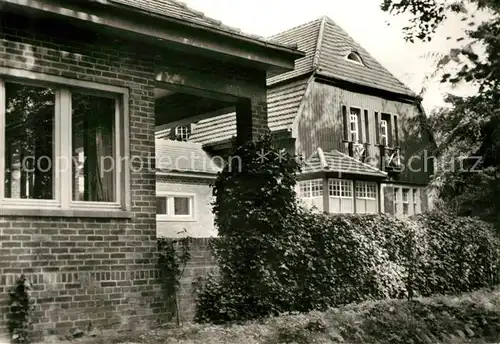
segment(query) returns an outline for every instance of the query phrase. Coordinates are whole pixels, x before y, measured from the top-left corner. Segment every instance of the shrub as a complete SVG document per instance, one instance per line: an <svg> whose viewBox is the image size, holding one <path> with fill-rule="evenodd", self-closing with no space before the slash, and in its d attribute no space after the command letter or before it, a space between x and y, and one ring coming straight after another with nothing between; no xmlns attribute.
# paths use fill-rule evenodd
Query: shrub
<svg viewBox="0 0 500 344"><path fill-rule="evenodd" d="M408 298L435 293L457 293L493 285L498 268L498 241L493 235L493 227L473 218L454 218L444 213L431 213L404 220L384 214L368 215L338 215L314 214L298 206L294 190L295 176L298 167L293 157L282 154L271 146L270 139L266 137L261 141L249 143L237 149L235 155L241 157L243 170L239 171L233 166L226 166L215 183L215 196L214 213L220 236L214 246L214 253L218 259L221 273L220 278L207 281L204 289L198 295L196 320L202 322L217 322L238 321L293 311L304 312L357 302L390 298Z"/></svg>
<svg viewBox="0 0 500 344"><path fill-rule="evenodd" d="M141 342L164 344L170 343L183 344L213 344L217 343L236 344L242 343L257 344L316 344L320 343L327 344L341 343L352 344L439 344L465 344L496 343L500 342L500 290L487 290L456 296L441 296L429 298L417 298L411 302L396 300L371 301L343 307L329 309L324 312L315 311L301 314L285 314L260 321L255 321L227 326L201 325L197 324L175 329L170 329L163 332L150 331L141 337Z"/></svg>
<svg viewBox="0 0 500 344"><path fill-rule="evenodd" d="M185 268L188 262L191 258L190 245L192 239L188 236L178 239L161 238L157 239L158 261L157 265L159 270L159 275L166 298L167 307L173 310L178 326L180 323L180 312L178 292L181 283L181 279Z"/></svg>
<svg viewBox="0 0 500 344"><path fill-rule="evenodd" d="M9 302L8 327L12 341L15 343L24 344L29 343L31 338L32 322L32 313L34 310L35 303L30 294L32 290L31 282L23 275L17 280L15 286L9 293L10 298Z"/></svg>

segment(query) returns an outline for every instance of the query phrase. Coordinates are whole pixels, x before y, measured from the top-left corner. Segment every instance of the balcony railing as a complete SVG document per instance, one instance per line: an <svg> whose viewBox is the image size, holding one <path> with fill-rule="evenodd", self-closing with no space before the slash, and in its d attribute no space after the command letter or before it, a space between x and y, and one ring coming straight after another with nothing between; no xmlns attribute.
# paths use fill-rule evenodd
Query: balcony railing
<svg viewBox="0 0 500 344"><path fill-rule="evenodd" d="M366 162L365 161L367 157L367 144L349 142L348 146L348 150L349 156L353 157L353 158L362 162Z"/></svg>
<svg viewBox="0 0 500 344"><path fill-rule="evenodd" d="M401 152L399 147L390 148L385 146L380 146L380 156L382 157L381 162L381 170L388 172L392 172L397 173L401 172L402 168Z"/></svg>

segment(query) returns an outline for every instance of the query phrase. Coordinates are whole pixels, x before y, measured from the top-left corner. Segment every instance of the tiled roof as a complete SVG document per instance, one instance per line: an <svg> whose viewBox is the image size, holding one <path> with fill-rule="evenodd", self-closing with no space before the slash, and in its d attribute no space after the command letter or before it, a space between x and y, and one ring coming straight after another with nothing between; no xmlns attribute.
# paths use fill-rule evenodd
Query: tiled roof
<svg viewBox="0 0 500 344"><path fill-rule="evenodd" d="M415 93L400 81L376 60L358 43L353 39L339 26L331 19L326 16L316 20L291 29L270 38L276 41L285 44L297 43L300 50L306 52L306 56L295 61L295 70L278 75L268 79L268 85L289 79L301 74L313 72L315 69L320 74L330 77L358 84L372 87L396 93L416 97ZM351 52L355 52L360 55L364 65L353 63L345 58Z"/></svg>
<svg viewBox="0 0 500 344"><path fill-rule="evenodd" d="M298 44L299 50L305 52L306 56L295 61L295 69L285 73L267 79L268 89L268 125L272 132L291 128L307 89L313 71L326 76L410 96L416 95L381 65L364 49L328 17L324 17L291 29L276 35L270 38L284 44ZM223 141L236 136L236 121L235 112L199 121L193 128L190 140L204 144L210 144ZM361 57L365 65L361 65L348 61L345 57L350 51L356 51ZM131 0L118 0L122 1L133 1Z"/></svg>
<svg viewBox="0 0 500 344"><path fill-rule="evenodd" d="M291 127L298 111L299 107L308 84L308 78L301 78L293 81L289 83L277 86L269 89L267 98L268 104L268 125L271 131L285 130ZM206 144L210 144L222 141L236 137L236 115L234 112L232 113L221 115L199 121L193 127L192 135L190 137L190 141Z"/></svg>
<svg viewBox="0 0 500 344"><path fill-rule="evenodd" d="M316 152L312 154L310 158L305 161L301 172L304 174L319 172L335 172L347 174L366 175L384 178L388 175L386 173L376 168L362 162L336 150L328 152L323 152L321 148L318 148Z"/></svg>
<svg viewBox="0 0 500 344"><path fill-rule="evenodd" d="M186 172L210 174L216 174L220 169L216 164L216 163L203 149L201 144L163 139L157 139L155 143L156 161L156 170L159 172Z"/></svg>
<svg viewBox="0 0 500 344"><path fill-rule="evenodd" d="M279 46L296 49L296 46L288 45L282 43L278 43L271 39L267 39L259 36L246 33L243 33L240 29L228 26L224 24L220 21L207 16L202 12L193 9L189 7L184 3L176 0L109 0L112 2L118 4L123 5L157 15L182 20L191 23L201 25L206 27L223 31L234 35L234 34L267 43L270 43Z"/></svg>

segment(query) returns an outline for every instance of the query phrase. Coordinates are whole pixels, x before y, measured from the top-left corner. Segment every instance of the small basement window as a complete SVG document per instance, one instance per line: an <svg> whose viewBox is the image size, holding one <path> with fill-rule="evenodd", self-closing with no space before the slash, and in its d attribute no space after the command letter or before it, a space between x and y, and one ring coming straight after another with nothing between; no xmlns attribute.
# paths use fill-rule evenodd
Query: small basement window
<svg viewBox="0 0 500 344"><path fill-rule="evenodd" d="M352 52L348 54L346 58L350 61L355 63L363 65L362 59L361 58L359 54L355 52Z"/></svg>

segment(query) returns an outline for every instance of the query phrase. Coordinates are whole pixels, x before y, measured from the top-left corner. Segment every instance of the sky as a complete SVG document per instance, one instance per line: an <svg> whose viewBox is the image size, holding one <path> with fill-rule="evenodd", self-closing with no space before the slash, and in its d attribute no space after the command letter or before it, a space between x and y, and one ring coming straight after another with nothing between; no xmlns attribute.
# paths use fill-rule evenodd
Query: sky
<svg viewBox="0 0 500 344"><path fill-rule="evenodd" d="M441 26L430 43L409 43L404 41L402 28L408 23L407 18L392 16L380 10L381 0L309 0L303 1L273 0L182 0L189 6L215 19L221 20L224 24L238 28L245 32L267 37L326 15L336 22L393 74L418 94L421 90L425 80L435 69L437 56L448 52L452 48L457 47L456 38L463 36L467 26L457 16L449 19ZM464 95L473 93L473 88L466 85L452 89L448 86L440 83L438 78L432 82L425 82L427 90L424 96L423 104L427 113L437 107L444 105L443 97L446 92Z"/></svg>

